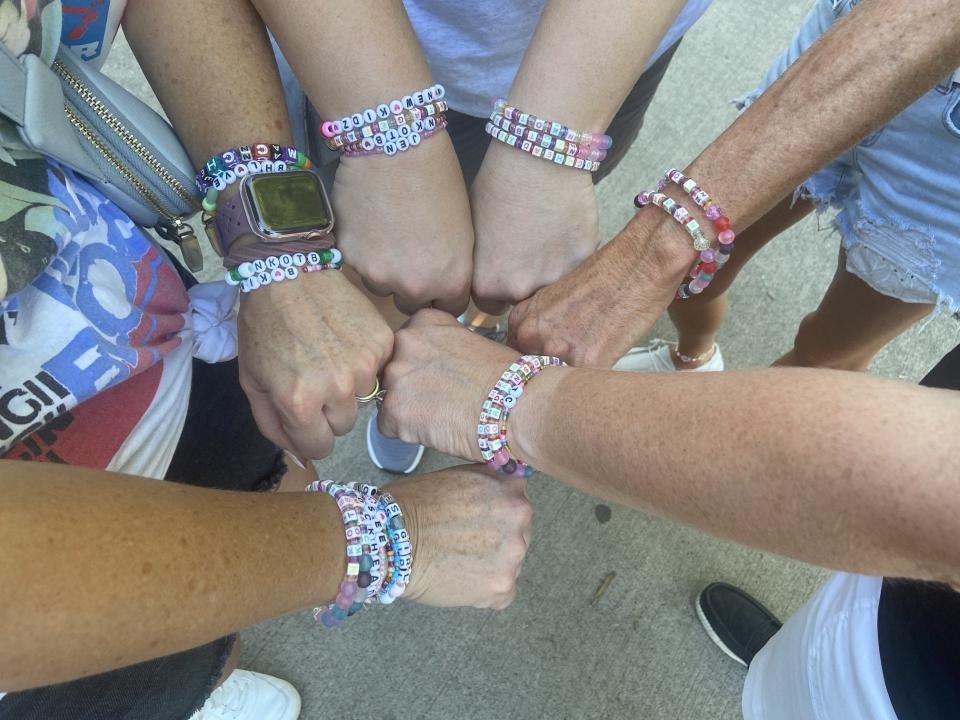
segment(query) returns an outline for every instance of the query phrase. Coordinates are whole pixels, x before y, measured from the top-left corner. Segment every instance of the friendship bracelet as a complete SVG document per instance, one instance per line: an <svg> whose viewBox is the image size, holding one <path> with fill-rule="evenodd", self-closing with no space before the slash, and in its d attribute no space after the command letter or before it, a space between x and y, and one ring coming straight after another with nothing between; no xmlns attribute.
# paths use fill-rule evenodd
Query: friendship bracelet
<svg viewBox="0 0 960 720"><path fill-rule="evenodd" d="M326 121L322 123L320 128L322 136L330 138L353 129L362 127L380 120L386 120L392 115L397 115L406 110L411 110L415 107L424 106L435 101L441 100L445 95L445 90L442 85L437 84L422 90L377 106L345 117L340 120Z"/></svg>
<svg viewBox="0 0 960 720"><path fill-rule="evenodd" d="M361 142L345 147L341 151L343 156L366 156L381 153L390 156L410 149L418 145L424 140L446 129L448 123L444 115L438 119L432 118L422 121L426 129L421 132L412 131L405 136L400 132L396 140L386 140L387 135L391 136L396 130L370 138L364 138Z"/></svg>
<svg viewBox="0 0 960 720"><path fill-rule="evenodd" d="M495 102L494 113L502 114L506 118L523 126L528 126L539 132L544 132L552 136L571 142L601 149L609 149L612 145L612 139L609 135L575 131L559 123L547 121L508 105L506 99L501 98Z"/></svg>
<svg viewBox="0 0 960 720"><path fill-rule="evenodd" d="M735 235L731 229L731 223L722 210L704 190L693 180L687 177L676 168L672 168L665 173L666 180L673 182L681 187L705 213L707 219L712 222L718 234L718 240L721 246L721 251L724 246L728 246L727 255L732 252ZM665 187L665 182L661 181L657 188L661 190Z"/></svg>
<svg viewBox="0 0 960 720"><path fill-rule="evenodd" d="M586 160L601 161L607 157L607 150L563 140L549 134L536 131L531 128L512 122L499 113L493 113L490 122L502 129L534 144L539 145L545 149L549 149Z"/></svg>
<svg viewBox="0 0 960 720"><path fill-rule="evenodd" d="M338 270L342 268L342 254L335 248L305 253L286 254L258 259L251 262L245 262L227 271L224 278L228 285L239 285L242 292L247 293L269 284L298 279L300 272L308 273L331 269Z"/></svg>
<svg viewBox="0 0 960 720"><path fill-rule="evenodd" d="M485 132L497 140L542 159L550 161L563 166L586 170L592 172L596 171L600 165L599 161L587 160L550 149L545 149L541 145L519 138L515 135L495 126L492 121L487 121L485 128Z"/></svg>
<svg viewBox="0 0 960 720"><path fill-rule="evenodd" d="M444 101L437 101L423 106L416 106L410 110L404 110L398 114L390 116L386 119L379 120L345 132L328 136L324 135L327 146L333 150L339 150L348 145L361 142L365 138L373 138L379 134L388 133L392 130L398 130L405 126L412 126L418 121L423 121L429 118L442 115L448 110L448 104ZM415 131L422 132L423 125Z"/></svg>
<svg viewBox="0 0 960 720"><path fill-rule="evenodd" d="M360 562L365 556L362 543L363 531L360 523L363 513L363 503L359 493L347 487L327 481L316 481L307 486L307 491L323 491L334 499L341 514L346 541L346 569L334 602L325 608L315 608L313 612L314 619L324 627L331 628L339 624L348 617L363 609L362 597L360 589L369 585L369 572L364 579L366 584L361 584Z"/></svg>
<svg viewBox="0 0 960 720"><path fill-rule="evenodd" d="M635 205L639 208L651 204L661 208L673 217L690 235L694 242L693 246L696 251L700 252L710 248L710 242L703 234L699 225L688 211L678 202L661 192L650 193L642 192L635 197Z"/></svg>
<svg viewBox="0 0 960 720"><path fill-rule="evenodd" d="M508 416L523 393L527 383L546 367L565 365L559 358L546 356L524 355L511 365L501 376L488 395L482 406L477 430L478 446L482 457L491 468L502 474L528 478L535 471L530 466L513 456L507 437Z"/></svg>
<svg viewBox="0 0 960 720"><path fill-rule="evenodd" d="M230 185L248 175L286 172L289 168L308 169L313 165L305 154L291 147L259 143L255 145L226 150L208 160L203 169L196 177L196 184L204 196L201 204L204 211L209 214L215 214L219 201L219 194Z"/></svg>

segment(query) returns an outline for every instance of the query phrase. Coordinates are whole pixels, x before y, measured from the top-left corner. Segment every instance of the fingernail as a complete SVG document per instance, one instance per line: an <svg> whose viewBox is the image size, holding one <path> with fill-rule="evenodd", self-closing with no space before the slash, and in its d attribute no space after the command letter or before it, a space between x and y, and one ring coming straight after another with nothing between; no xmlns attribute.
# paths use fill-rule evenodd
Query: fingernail
<svg viewBox="0 0 960 720"><path fill-rule="evenodd" d="M284 453L301 469L306 470L306 466L295 454L288 450L284 450Z"/></svg>

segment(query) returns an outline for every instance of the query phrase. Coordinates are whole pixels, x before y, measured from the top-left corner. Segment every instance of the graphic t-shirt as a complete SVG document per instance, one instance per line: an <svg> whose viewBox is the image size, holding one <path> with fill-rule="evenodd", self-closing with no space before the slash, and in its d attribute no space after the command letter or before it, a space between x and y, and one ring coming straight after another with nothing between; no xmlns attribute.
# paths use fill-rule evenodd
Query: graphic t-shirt
<svg viewBox="0 0 960 720"><path fill-rule="evenodd" d="M190 327L189 298L176 271L161 249L117 207L75 173L23 147L10 121L0 118L0 458L70 463L162 478L174 450L185 417L189 391L192 343L187 340ZM0 0L0 38L17 56L30 52L50 63L61 42L87 62L102 65L115 36L126 0Z"/></svg>

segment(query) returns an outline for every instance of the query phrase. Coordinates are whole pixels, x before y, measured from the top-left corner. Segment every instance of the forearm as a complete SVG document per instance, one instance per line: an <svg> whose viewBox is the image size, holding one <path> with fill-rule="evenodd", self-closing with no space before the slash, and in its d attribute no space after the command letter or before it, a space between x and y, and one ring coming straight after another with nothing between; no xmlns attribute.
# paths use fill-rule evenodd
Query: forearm
<svg viewBox="0 0 960 720"><path fill-rule="evenodd" d="M124 32L147 78L196 166L201 166L210 156L227 148L259 142L286 144L292 142L279 75L263 22L248 0L207 0L203 2L185 3L174 0L133 0L126 8L123 19Z"/></svg>
<svg viewBox="0 0 960 720"><path fill-rule="evenodd" d="M609 0L591 4L588 10L580 3L569 0L549 0L544 10L511 89L509 99L511 103L541 117L561 122L578 130L603 132L642 73L663 37L685 4L685 0ZM588 14L599 21L586 22Z"/></svg>
<svg viewBox="0 0 960 720"><path fill-rule="evenodd" d="M252 624L332 598L345 569L343 527L335 504L322 494L258 494L217 491L58 465L0 461L0 507L4 508L0 532L0 647L0 690L9 691L68 680L195 647Z"/></svg>
<svg viewBox="0 0 960 720"><path fill-rule="evenodd" d="M510 439L516 455L583 491L661 514L726 538L824 566L860 572L960 582L960 469L952 436L960 418L960 395L858 374L802 370L751 370L704 376L668 377L568 369L546 371L531 383L510 419Z"/></svg>
<svg viewBox="0 0 960 720"><path fill-rule="evenodd" d="M909 4L894 0L865 0L814 44L777 81L689 166L687 173L718 200L736 231L745 229L790 193L805 179L912 103L960 64L960 24L956 19L956 3L951 0L923 0ZM625 244L634 244L635 254L650 241L651 231L659 236L653 240L678 250L674 270L682 273L694 257L684 233L665 213L641 212L622 234ZM683 202L690 202L678 188L670 186L667 191Z"/></svg>
<svg viewBox="0 0 960 720"><path fill-rule="evenodd" d="M313 0L253 0L274 35L308 96L324 117L339 118L425 88L432 84L430 72L401 0L389 0L373 3L356 3L343 0L327 0L320 4Z"/></svg>

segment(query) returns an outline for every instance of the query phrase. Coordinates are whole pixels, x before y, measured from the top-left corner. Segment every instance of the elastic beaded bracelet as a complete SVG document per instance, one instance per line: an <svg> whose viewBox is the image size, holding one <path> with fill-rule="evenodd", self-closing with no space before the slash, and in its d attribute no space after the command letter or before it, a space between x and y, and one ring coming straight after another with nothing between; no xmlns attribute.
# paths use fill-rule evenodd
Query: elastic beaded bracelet
<svg viewBox="0 0 960 720"><path fill-rule="evenodd" d="M315 608L313 612L314 619L323 626L329 628L334 627L363 608L360 590L362 586L360 579L360 561L364 557L362 541L363 532L360 523L363 512L363 504L360 494L350 488L327 481L313 483L307 487L307 491L321 491L333 497L341 513L346 541L346 569L334 602L324 608Z"/></svg>
<svg viewBox="0 0 960 720"><path fill-rule="evenodd" d="M673 217L690 235L693 240L694 249L699 252L706 250L710 247L710 241L703 233L698 223L682 205L661 192L650 193L641 191L635 198L635 205L639 208L651 204L661 208Z"/></svg>
<svg viewBox="0 0 960 720"><path fill-rule="evenodd" d="M449 107L445 101L437 101L421 107L418 106L387 118L352 129L343 133L333 135L329 137L321 132L328 147L333 150L340 150L349 145L360 143L365 138L373 138L380 134L386 134L393 130L399 131L402 127L415 125L418 120L422 122L430 118L443 116ZM422 132L423 125L415 131Z"/></svg>
<svg viewBox="0 0 960 720"><path fill-rule="evenodd" d="M524 477L529 477L535 471L530 466L513 456L507 437L508 417L523 393L527 383L546 367L564 365L559 358L546 356L524 355L511 365L501 376L488 395L482 406L477 430L478 446L482 457L490 467L502 474Z"/></svg>
<svg viewBox="0 0 960 720"><path fill-rule="evenodd" d="M224 280L230 285L239 285L241 292L247 293L270 284L297 279L301 272L309 273L325 270L339 270L342 266L342 254L335 248L305 253L294 253L268 257L242 263L226 272Z"/></svg>
<svg viewBox="0 0 960 720"><path fill-rule="evenodd" d="M485 131L495 139L503 143L528 153L534 156L563 166L586 170L592 172L596 171L600 165L600 161L588 160L550 149L546 149L539 145L523 139L494 125L492 121L487 121Z"/></svg>
<svg viewBox="0 0 960 720"><path fill-rule="evenodd" d="M425 129L421 132L412 131L408 134L404 135L396 130L370 138L364 138L361 142L340 149L343 156L366 156L381 153L391 156L417 146L422 141L447 128L447 119L443 116L438 118L429 118L423 122ZM397 133L396 139L385 139L394 137L393 133Z"/></svg>
<svg viewBox="0 0 960 720"><path fill-rule="evenodd" d="M355 128L361 128L378 120L385 120L404 111L429 104L442 99L445 95L445 90L442 85L437 84L422 90L377 106L345 117L340 120L324 121L320 126L321 133L324 137L331 138Z"/></svg>
<svg viewBox="0 0 960 720"><path fill-rule="evenodd" d="M306 155L295 148L263 143L259 143L255 145L226 150L208 160L203 169L196 177L196 185L204 195L201 203L203 210L211 214L216 212L220 193L230 185L246 176L264 173L286 172L291 166L302 169L308 169L313 165Z"/></svg>
<svg viewBox="0 0 960 720"><path fill-rule="evenodd" d="M528 141L533 145L538 145L545 149L551 149L557 152L561 152L584 160L601 161L607 157L607 150L563 140L545 133L541 133L528 127L512 122L500 114L495 113L491 118L490 122L503 130L515 135L523 141ZM520 147L529 152L525 146Z"/></svg>
<svg viewBox="0 0 960 720"><path fill-rule="evenodd" d="M602 149L609 149L612 145L612 137L602 134L576 131L555 122L547 121L508 105L506 100L501 98L497 100L495 104L494 113L502 114L506 118L521 125L530 127L538 132L544 132L552 136L572 142Z"/></svg>
<svg viewBox="0 0 960 720"><path fill-rule="evenodd" d="M666 181L672 182L680 186L704 212L708 220L712 222L717 233L721 253L728 257L732 251L735 235L731 228L730 220L708 194L693 179L689 178L675 168L671 168L665 174ZM661 190L665 187L665 181L661 181L657 188Z"/></svg>

